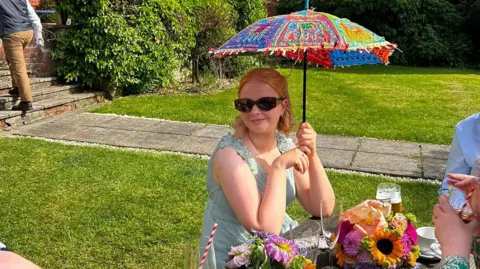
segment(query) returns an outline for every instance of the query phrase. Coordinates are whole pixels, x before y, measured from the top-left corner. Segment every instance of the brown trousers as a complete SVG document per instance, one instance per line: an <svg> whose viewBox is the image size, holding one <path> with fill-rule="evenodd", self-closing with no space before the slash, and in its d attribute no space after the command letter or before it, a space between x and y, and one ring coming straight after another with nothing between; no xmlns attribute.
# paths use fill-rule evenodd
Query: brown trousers
<svg viewBox="0 0 480 269"><path fill-rule="evenodd" d="M13 33L2 38L3 46L5 53L6 58L9 65L11 75L12 79L12 87L19 87L21 101L32 101L32 98L30 84L27 72L26 64L23 51L33 38L33 31L31 30Z"/></svg>

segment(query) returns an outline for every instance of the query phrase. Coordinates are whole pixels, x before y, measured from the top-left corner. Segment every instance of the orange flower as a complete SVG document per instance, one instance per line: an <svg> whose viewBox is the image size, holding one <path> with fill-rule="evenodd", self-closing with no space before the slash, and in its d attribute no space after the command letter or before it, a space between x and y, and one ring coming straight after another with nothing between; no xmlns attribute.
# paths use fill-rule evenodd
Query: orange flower
<svg viewBox="0 0 480 269"><path fill-rule="evenodd" d="M309 259L306 259L304 265L304 269L314 269L316 268L316 264L312 263L313 262Z"/></svg>
<svg viewBox="0 0 480 269"><path fill-rule="evenodd" d="M341 245L337 244L335 246L336 252L337 264L341 267L343 267L344 263L344 258L345 254L344 253Z"/></svg>
<svg viewBox="0 0 480 269"><path fill-rule="evenodd" d="M401 261L404 253L403 246L401 242L401 238L397 236L394 232L379 230L372 235L373 244L370 250L372 254L374 260L377 260L379 265L388 267Z"/></svg>

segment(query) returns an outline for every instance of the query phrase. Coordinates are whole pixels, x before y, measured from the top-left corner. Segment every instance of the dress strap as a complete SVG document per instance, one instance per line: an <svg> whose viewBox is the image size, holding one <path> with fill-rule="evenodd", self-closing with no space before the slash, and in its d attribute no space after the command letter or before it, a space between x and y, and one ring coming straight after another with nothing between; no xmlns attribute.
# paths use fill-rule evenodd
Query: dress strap
<svg viewBox="0 0 480 269"><path fill-rule="evenodd" d="M277 135L277 146L281 154L282 154L288 151L294 147L295 145L292 140L291 138L287 138L284 134L277 132L276 137Z"/></svg>

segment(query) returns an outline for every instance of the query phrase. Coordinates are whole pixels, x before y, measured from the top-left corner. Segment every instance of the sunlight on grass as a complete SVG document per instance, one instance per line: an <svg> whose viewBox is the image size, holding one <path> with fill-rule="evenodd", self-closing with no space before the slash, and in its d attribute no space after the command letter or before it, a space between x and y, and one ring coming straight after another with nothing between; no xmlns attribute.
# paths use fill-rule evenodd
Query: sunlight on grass
<svg viewBox="0 0 480 269"><path fill-rule="evenodd" d="M0 174L5 176L0 178L0 214L2 221L0 241L5 242L11 249L45 268L181 268L183 260L182 252L186 241L200 237L203 211L207 198L205 183L207 160L175 155L166 155L99 148L72 146L29 139L0 138L2 149L0 153ZM342 198L346 207L352 206L365 199L374 197L377 184L389 180L382 177L328 172L337 196ZM421 225L430 225L432 207L436 200L436 185L415 182L400 182L405 209L417 215ZM294 219L307 217L300 205L296 202L287 209Z"/></svg>
<svg viewBox="0 0 480 269"><path fill-rule="evenodd" d="M307 82L308 95L307 100L307 119L318 133L326 134L412 141L442 144L450 144L455 124L460 120L480 110L480 72L471 70L432 68L420 68L389 66L371 66L369 67L356 67L333 70L314 68L308 69ZM232 103L236 96L236 89L230 89L219 93L207 95L143 96L122 98L93 112L110 113L175 120L230 125L237 114ZM302 71L295 68L289 78L289 87L297 122L301 121ZM290 74L290 69L280 69L284 75Z"/></svg>

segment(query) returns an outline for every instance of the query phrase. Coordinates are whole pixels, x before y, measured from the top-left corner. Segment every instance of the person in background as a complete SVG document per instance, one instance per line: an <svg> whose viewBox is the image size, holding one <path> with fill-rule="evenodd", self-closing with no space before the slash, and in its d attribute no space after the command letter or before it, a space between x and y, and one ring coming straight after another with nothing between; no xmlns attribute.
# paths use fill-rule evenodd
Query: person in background
<svg viewBox="0 0 480 269"><path fill-rule="evenodd" d="M456 126L454 136L452 141L444 179L438 193L440 195L447 194L450 186L447 182L448 180L448 174L463 174L467 175L480 176L480 113L476 113L459 122ZM455 188L453 188L450 195L455 200L465 201L465 194L461 191Z"/></svg>
<svg viewBox="0 0 480 269"><path fill-rule="evenodd" d="M12 110L18 110L25 111L33 109L32 102L32 97L25 59L23 52L26 47L35 35L36 45L43 46L42 27L39 18L35 13L28 0L0 0L0 37L2 41L5 54L9 66L12 79L12 88L9 92L10 95L20 95L21 102L17 105L13 106Z"/></svg>
<svg viewBox="0 0 480 269"><path fill-rule="evenodd" d="M463 269L469 268L470 253L473 252L475 263L478 269L479 264L480 250L480 243L478 235L475 231L479 229L480 219L480 186L478 177L468 175L456 174L447 174L447 183L457 188L465 194L469 193L474 185L475 189L469 202L474 215L473 220L466 224L459 216L449 203L446 195L439 196L439 204L434 206L432 220L435 226L435 234L441 246L442 254L441 269Z"/></svg>

